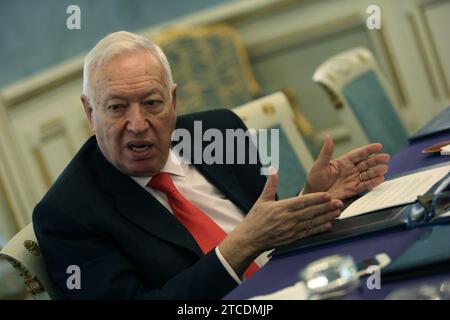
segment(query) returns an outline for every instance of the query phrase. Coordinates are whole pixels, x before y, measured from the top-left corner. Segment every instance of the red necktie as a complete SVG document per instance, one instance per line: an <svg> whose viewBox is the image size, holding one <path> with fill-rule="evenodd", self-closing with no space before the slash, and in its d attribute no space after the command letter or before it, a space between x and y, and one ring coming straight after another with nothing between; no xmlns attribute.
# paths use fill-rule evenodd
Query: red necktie
<svg viewBox="0 0 450 320"><path fill-rule="evenodd" d="M160 191L166 194L170 206L174 214L179 220L189 231L194 238L204 254L209 252L222 242L222 241L227 235L219 225L218 225L202 211L196 207L181 194L176 188L170 176L166 171L153 176L148 186L152 188ZM246 278L250 277L255 272L260 269L253 261L244 273Z"/></svg>

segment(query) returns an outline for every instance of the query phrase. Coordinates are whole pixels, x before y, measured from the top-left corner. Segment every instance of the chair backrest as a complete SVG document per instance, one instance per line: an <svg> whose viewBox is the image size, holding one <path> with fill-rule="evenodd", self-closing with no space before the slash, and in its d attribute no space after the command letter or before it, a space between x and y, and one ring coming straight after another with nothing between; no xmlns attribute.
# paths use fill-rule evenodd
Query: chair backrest
<svg viewBox="0 0 450 320"><path fill-rule="evenodd" d="M258 99L233 109L233 110L244 122L249 129L255 129L257 134L259 129L278 129L279 142L277 140L279 151L279 165L278 172L280 179L277 191L280 198L285 198L297 195L306 180L307 175L314 161L304 141L295 124L295 117L288 100L283 92L277 92L272 94ZM271 135L271 130L268 130L267 140L269 143L269 154L272 158L270 147ZM261 152L260 136L256 134L256 145ZM264 153L260 153L261 161L265 164Z"/></svg>
<svg viewBox="0 0 450 320"><path fill-rule="evenodd" d="M5 259L13 266L23 280L28 291L32 294L34 299L43 300L59 297L58 296L57 292L48 277L44 261L39 248L32 224L30 223L11 239L0 252L0 258Z"/></svg>
<svg viewBox="0 0 450 320"><path fill-rule="evenodd" d="M245 46L237 33L233 28L223 25L216 26L175 28L164 32L156 36L153 40L163 49L170 63L174 79L178 86L177 95L177 111L181 114L215 108L232 108L252 100L256 96L260 94L260 88L256 81L251 68Z"/></svg>
<svg viewBox="0 0 450 320"><path fill-rule="evenodd" d="M381 142L384 146L383 151L393 154L407 143L408 134L402 122L397 113L392 92L375 61L370 51L364 48L355 48L332 57L319 66L312 79L323 86L329 95L337 110L341 120L353 134L356 144L364 144L368 142Z"/></svg>

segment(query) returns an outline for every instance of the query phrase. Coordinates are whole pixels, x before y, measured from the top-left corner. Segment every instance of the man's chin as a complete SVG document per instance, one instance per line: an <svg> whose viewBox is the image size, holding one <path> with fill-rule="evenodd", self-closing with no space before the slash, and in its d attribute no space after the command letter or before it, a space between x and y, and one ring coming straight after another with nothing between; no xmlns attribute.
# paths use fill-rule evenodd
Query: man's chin
<svg viewBox="0 0 450 320"><path fill-rule="evenodd" d="M120 171L125 174L130 176L137 177L149 177L159 173L163 166L164 165L158 164L153 164L148 162L154 162L151 160L147 160L145 161L132 161L135 163L128 165L124 166Z"/></svg>

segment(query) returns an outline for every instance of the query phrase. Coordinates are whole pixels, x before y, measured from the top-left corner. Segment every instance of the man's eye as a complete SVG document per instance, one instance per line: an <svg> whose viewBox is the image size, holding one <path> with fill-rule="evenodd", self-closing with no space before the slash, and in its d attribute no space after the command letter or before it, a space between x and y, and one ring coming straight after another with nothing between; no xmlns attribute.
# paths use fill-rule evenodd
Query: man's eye
<svg viewBox="0 0 450 320"><path fill-rule="evenodd" d="M144 105L152 107L154 107L158 106L162 104L162 101L160 100L146 100L145 102L144 100Z"/></svg>
<svg viewBox="0 0 450 320"><path fill-rule="evenodd" d="M109 107L107 109L110 111L114 111L112 112L118 111L124 108L126 106L122 104L116 104L114 105L107 106Z"/></svg>

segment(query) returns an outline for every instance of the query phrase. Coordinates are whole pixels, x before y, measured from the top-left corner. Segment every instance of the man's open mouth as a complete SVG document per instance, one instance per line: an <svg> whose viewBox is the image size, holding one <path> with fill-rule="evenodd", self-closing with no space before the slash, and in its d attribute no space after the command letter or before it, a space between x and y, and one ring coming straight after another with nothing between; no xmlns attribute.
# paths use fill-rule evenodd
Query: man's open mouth
<svg viewBox="0 0 450 320"><path fill-rule="evenodd" d="M127 145L127 149L128 147L131 151L139 153L142 153L150 149L153 145L149 143L131 143Z"/></svg>

